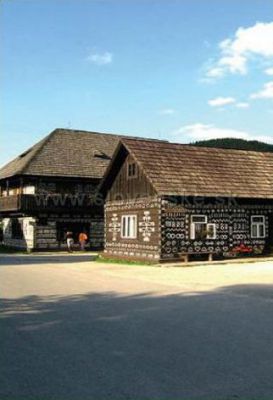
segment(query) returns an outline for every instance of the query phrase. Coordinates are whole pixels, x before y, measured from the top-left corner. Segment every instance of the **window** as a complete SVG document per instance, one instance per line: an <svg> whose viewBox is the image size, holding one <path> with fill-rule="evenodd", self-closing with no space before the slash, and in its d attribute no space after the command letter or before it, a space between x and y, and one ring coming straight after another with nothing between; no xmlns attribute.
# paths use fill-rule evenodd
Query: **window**
<svg viewBox="0 0 273 400"><path fill-rule="evenodd" d="M203 215L192 215L191 218L190 238L193 240L199 240L201 241L207 239L216 239L216 225L212 223L207 223L207 216Z"/></svg>
<svg viewBox="0 0 273 400"><path fill-rule="evenodd" d="M201 223L206 224L207 222L207 216L203 215L192 215L191 219L192 223Z"/></svg>
<svg viewBox="0 0 273 400"><path fill-rule="evenodd" d="M137 216L135 215L125 215L127 216L122 216L122 223L121 236L122 238L131 239L135 239L137 236Z"/></svg>
<svg viewBox="0 0 273 400"><path fill-rule="evenodd" d="M24 157L28 154L33 150L33 147L27 150L23 153L19 155L19 158L23 158Z"/></svg>
<svg viewBox="0 0 273 400"><path fill-rule="evenodd" d="M111 160L111 156L110 158L107 154L100 150L95 149L93 152L94 157L100 158L102 159Z"/></svg>
<svg viewBox="0 0 273 400"><path fill-rule="evenodd" d="M208 223L210 224L207 224L207 239L216 239L216 224L212 223Z"/></svg>
<svg viewBox="0 0 273 400"><path fill-rule="evenodd" d="M265 236L265 217L263 216L251 216L251 237L254 238L264 238Z"/></svg>
<svg viewBox="0 0 273 400"><path fill-rule="evenodd" d="M90 223L78 222L73 222L69 221L65 222L58 221L56 224L57 237L57 241L61 244L61 243L66 241L66 234L68 231L72 232L73 236L74 242L78 242L79 238L79 234L82 232L86 232L89 237L90 227Z"/></svg>
<svg viewBox="0 0 273 400"><path fill-rule="evenodd" d="M136 163L128 163L128 165L127 174L128 178L133 178L137 177L137 167Z"/></svg>
<svg viewBox="0 0 273 400"><path fill-rule="evenodd" d="M29 186L31 185L23 187L23 193L26 194L34 194L35 192L35 186Z"/></svg>

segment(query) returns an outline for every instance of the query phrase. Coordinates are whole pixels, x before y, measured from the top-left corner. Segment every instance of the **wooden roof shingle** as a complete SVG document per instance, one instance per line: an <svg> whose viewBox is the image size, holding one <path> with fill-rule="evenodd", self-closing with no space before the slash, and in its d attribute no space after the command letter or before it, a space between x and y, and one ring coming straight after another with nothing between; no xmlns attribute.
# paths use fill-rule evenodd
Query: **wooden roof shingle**
<svg viewBox="0 0 273 400"><path fill-rule="evenodd" d="M200 147L191 145L185 145L166 142L153 142L123 138L121 142L142 168L159 195L176 195L213 197L217 196L230 197L257 198L268 198L273 199L273 153Z"/></svg>
<svg viewBox="0 0 273 400"><path fill-rule="evenodd" d="M67 129L57 129L42 140L0 169L0 179L2 179L17 175L52 176L90 178L102 178L106 168L121 137L121 135L108 134Z"/></svg>

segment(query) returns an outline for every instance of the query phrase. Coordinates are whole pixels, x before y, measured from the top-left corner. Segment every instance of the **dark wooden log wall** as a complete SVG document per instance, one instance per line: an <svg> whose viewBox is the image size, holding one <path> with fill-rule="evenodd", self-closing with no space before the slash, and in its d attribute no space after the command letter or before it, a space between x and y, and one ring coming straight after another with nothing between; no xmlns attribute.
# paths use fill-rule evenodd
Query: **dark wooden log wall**
<svg viewBox="0 0 273 400"><path fill-rule="evenodd" d="M130 200L124 200L108 202L105 207L105 255L116 258L145 259L152 261L160 259L160 238L161 234L160 217L160 200L156 197L151 197L149 198L142 198ZM123 215L137 215L137 239L125 239L121 238L121 220Z"/></svg>
<svg viewBox="0 0 273 400"><path fill-rule="evenodd" d="M109 192L107 196L107 201L120 200L133 199L147 197L151 196L155 196L156 194L151 184L146 177L142 170L138 167L138 173L137 177L133 178L128 178L127 173L128 163L134 162L133 156L128 155Z"/></svg>
<svg viewBox="0 0 273 400"><path fill-rule="evenodd" d="M161 227L162 231L161 254L161 259L179 259L181 253L197 254L208 253L229 253L235 248L241 245L252 247L257 254L261 254L268 239L268 232L269 228L268 223L269 219L272 220L272 214L273 210L272 206L262 205L243 205L231 208L225 207L215 207L211 206L193 207L186 209L182 207L171 207L165 204L162 208L162 214ZM216 239L208 239L200 241L190 239L190 233L191 215L195 214L207 215L208 219L208 223L216 223ZM266 226L266 238L251 238L251 215L264 215Z"/></svg>

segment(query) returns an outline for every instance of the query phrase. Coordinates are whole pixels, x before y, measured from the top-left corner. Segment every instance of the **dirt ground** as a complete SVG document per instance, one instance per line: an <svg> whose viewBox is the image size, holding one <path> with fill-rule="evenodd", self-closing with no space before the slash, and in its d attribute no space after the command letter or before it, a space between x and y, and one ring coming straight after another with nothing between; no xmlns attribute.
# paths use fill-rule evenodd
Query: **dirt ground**
<svg viewBox="0 0 273 400"><path fill-rule="evenodd" d="M0 334L0 400L73 400L130 399L134 400L173 399L208 399L212 400L247 399L273 399L273 260L252 263L223 265L216 264L194 267L160 267L95 263L89 255L12 255L6 256L0 255L0 266L1 325Z"/></svg>

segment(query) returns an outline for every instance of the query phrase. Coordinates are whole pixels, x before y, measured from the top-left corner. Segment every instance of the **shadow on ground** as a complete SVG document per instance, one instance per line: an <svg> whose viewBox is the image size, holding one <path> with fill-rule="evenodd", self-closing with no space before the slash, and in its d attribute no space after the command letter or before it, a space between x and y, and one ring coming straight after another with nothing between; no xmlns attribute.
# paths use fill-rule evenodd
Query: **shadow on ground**
<svg viewBox="0 0 273 400"><path fill-rule="evenodd" d="M273 287L269 285L238 285L222 288L212 292L162 296L156 297L148 293L132 296L121 296L116 293L93 294L67 297L28 297L1 300L1 316L0 399L49 400L110 400L194 399L225 400L238 399L273 399Z"/></svg>
<svg viewBox="0 0 273 400"><path fill-rule="evenodd" d="M1 256L0 254L0 266L15 265L19 265L48 264L67 264L83 262L94 261L97 257L97 255L91 254L85 253L87 254L82 254L78 254L56 255L29 255L21 256L23 255Z"/></svg>

